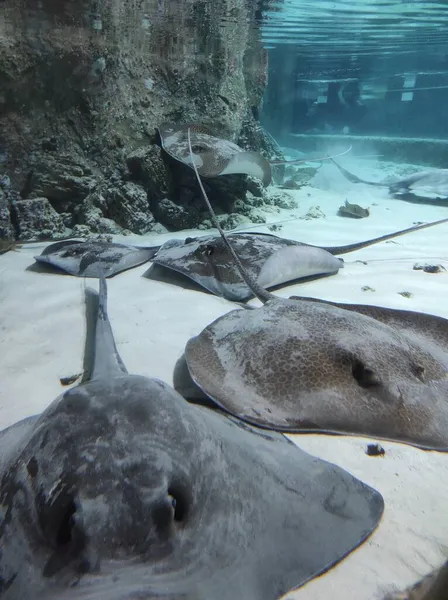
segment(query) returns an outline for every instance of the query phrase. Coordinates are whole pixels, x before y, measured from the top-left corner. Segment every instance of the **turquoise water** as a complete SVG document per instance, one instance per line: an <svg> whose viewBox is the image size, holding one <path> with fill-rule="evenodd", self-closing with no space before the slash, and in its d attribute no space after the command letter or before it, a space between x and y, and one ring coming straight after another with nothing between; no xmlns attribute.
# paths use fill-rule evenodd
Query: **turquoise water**
<svg viewBox="0 0 448 600"><path fill-rule="evenodd" d="M262 35L264 45L269 48L270 80L265 96L264 115L272 129L284 131L330 133L352 132L360 134L448 138L448 44L448 8L445 2L393 2L381 0L337 1L307 1L285 0L271 4L263 22Z"/></svg>

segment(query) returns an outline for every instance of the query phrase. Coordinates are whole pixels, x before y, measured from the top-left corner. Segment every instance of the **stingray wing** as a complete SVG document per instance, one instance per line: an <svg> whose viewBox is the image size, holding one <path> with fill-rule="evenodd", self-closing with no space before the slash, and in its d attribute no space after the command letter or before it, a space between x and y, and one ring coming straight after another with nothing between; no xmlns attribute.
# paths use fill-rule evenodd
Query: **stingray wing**
<svg viewBox="0 0 448 600"><path fill-rule="evenodd" d="M228 162L219 174L222 175L237 173L246 174L261 180L264 186L268 186L272 179L271 164L265 159L261 153L254 151L241 151L243 152L236 153Z"/></svg>
<svg viewBox="0 0 448 600"><path fill-rule="evenodd" d="M0 432L0 480L8 462L12 460L15 455L18 454L27 442L34 425L39 417L37 416L32 416L22 420L15 424L1 431Z"/></svg>
<svg viewBox="0 0 448 600"><path fill-rule="evenodd" d="M98 278L102 271L106 277L110 277L128 269L135 267L148 261L155 255L160 246L144 248L105 242L91 241L62 244L58 242L45 248L41 255L34 257L37 262L44 263L78 277Z"/></svg>
<svg viewBox="0 0 448 600"><path fill-rule="evenodd" d="M395 328L406 335L411 341L424 345L441 364L448 368L448 319L434 315L412 311L396 309L386 307L370 305L351 304L331 302L319 299L293 296L289 299L294 300L317 302L334 306L368 316L380 322Z"/></svg>

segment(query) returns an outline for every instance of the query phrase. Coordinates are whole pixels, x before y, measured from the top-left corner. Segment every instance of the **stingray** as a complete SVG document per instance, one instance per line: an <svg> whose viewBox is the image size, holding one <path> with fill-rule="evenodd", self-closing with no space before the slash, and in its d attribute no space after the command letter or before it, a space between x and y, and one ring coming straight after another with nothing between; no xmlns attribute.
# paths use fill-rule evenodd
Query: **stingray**
<svg viewBox="0 0 448 600"><path fill-rule="evenodd" d="M405 442L422 448L448 451L448 320L427 314L368 306L344 305L312 299L279 298L268 292L250 278L216 220L216 225L228 246L246 282L263 303L263 307L252 310L235 310L218 318L187 343L184 354L177 363L174 375L175 388L189 399L206 397L238 418L261 427L288 432L320 432L359 435ZM198 181L210 211L214 215L198 175Z"/></svg>
<svg viewBox="0 0 448 600"><path fill-rule="evenodd" d="M360 205L349 203L348 200L345 200L345 204L340 206L338 210L338 215L345 216L355 218L367 218L370 214L370 209L361 207Z"/></svg>
<svg viewBox="0 0 448 600"><path fill-rule="evenodd" d="M72 241L57 242L46 247L39 256L34 257L37 262L46 264L75 276L94 278L98 278L101 272L108 278L123 271L137 266L150 260L160 247L142 247L99 241Z"/></svg>
<svg viewBox="0 0 448 600"><path fill-rule="evenodd" d="M353 183L361 183L381 187L388 187L391 194L406 194L410 193L417 194L429 194L434 195L440 198L448 198L448 169L423 170L401 179L389 182L377 182L364 180L351 173L342 167L331 157L332 161L338 169L347 179Z"/></svg>
<svg viewBox="0 0 448 600"><path fill-rule="evenodd" d="M0 599L5 600L129 600L133 599L198 600L274 600L332 567L366 539L379 522L384 508L382 495L337 466L307 454L282 435L253 428L210 409L190 404L163 381L128 373L116 349L106 307L106 281L101 277L95 334L89 333L94 342L93 365L82 383L61 395L40 415L23 420L0 433Z"/></svg>
<svg viewBox="0 0 448 600"><path fill-rule="evenodd" d="M311 161L318 161L331 158L327 156L320 156L316 158L268 161L259 151L246 151L233 142L214 136L207 127L196 124L176 124L166 123L158 126L163 150L173 158L191 168L194 163L200 175L207 178L231 174L246 174L260 179L266 187L272 180L271 166L299 163ZM192 154L190 155L187 136L189 128L191 133L192 147ZM337 155L341 156L350 151L352 147Z"/></svg>
<svg viewBox="0 0 448 600"><path fill-rule="evenodd" d="M227 235L249 275L261 286L268 289L293 281L309 277L334 274L345 265L343 259L333 256L348 253L402 235L442 223L448 222L447 218L438 221L412 227L372 239L343 246L319 247L268 234L248 232L242 233L232 233ZM230 300L242 302L251 298L254 294L244 281L226 245L218 234L198 237L168 240L152 259L153 263L165 269L176 271L211 292Z"/></svg>

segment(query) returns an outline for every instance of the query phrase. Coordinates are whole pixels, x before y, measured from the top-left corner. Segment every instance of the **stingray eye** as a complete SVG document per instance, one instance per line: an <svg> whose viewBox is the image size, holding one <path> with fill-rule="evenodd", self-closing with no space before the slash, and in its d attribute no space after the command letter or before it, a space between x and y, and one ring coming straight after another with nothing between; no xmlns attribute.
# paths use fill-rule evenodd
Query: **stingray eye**
<svg viewBox="0 0 448 600"><path fill-rule="evenodd" d="M186 519L188 512L189 500L186 493L182 490L180 486L172 484L168 490L168 494L170 498L174 511L174 520L177 522L182 522Z"/></svg>
<svg viewBox="0 0 448 600"><path fill-rule="evenodd" d="M412 367L412 371L416 378L417 377L421 382L425 381L425 369L423 366L419 365L413 365Z"/></svg>
<svg viewBox="0 0 448 600"><path fill-rule="evenodd" d="M199 154L203 153L207 151L207 149L205 146L198 144L196 144L192 146L192 149L193 153L198 154Z"/></svg>
<svg viewBox="0 0 448 600"><path fill-rule="evenodd" d="M354 378L357 382L359 386L365 388L377 386L381 384L381 382L379 378L373 370L365 365L362 361L356 360L352 366L352 373Z"/></svg>
<svg viewBox="0 0 448 600"><path fill-rule="evenodd" d="M213 245L207 244L201 248L201 253L207 256L212 256L214 252L215 249Z"/></svg>
<svg viewBox="0 0 448 600"><path fill-rule="evenodd" d="M158 500L152 508L152 517L158 536L161 541L167 540L174 532L173 525L182 525L186 520L188 513L189 499L188 495L184 490L182 485L175 484L171 484L168 489L166 496Z"/></svg>

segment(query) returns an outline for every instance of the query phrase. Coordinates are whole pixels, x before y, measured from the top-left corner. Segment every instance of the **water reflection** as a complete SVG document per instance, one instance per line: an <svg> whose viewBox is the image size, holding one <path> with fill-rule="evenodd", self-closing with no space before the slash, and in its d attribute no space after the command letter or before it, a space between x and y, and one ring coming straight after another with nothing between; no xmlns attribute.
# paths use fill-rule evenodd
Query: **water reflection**
<svg viewBox="0 0 448 600"><path fill-rule="evenodd" d="M276 10L267 11L262 32L264 44L270 48L270 85L265 96L264 112L265 122L275 131L338 133L354 132L368 134L440 137L448 137L448 122L444 107L448 101L448 9L447 4L427 1L413 2L393 2L382 0L342 0L322 2L285 0L274 4Z"/></svg>

